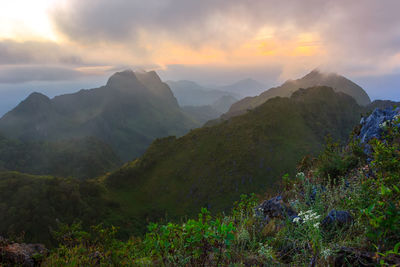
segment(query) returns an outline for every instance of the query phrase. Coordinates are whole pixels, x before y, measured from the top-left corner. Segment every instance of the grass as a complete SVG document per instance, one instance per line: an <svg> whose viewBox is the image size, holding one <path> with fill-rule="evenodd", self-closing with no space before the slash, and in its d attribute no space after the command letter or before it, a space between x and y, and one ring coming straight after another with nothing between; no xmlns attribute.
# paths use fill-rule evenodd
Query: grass
<svg viewBox="0 0 400 267"><path fill-rule="evenodd" d="M230 212L212 215L207 209L203 208L196 219L188 219L181 222L150 223L146 235L140 238L132 237L127 241L121 241L115 238L116 228L93 227L90 232L83 231L79 225L64 226L58 235L60 242L59 248L54 249L48 258L44 259L43 266L72 266L76 265L97 266L265 266L364 266L368 263L372 266L396 266L400 260L400 226L399 222L400 208L400 161L399 128L388 128L384 140L375 140L371 142L373 153L371 162L367 163L365 155L360 157L360 144L354 141L343 149L334 144L328 144L321 154L294 176L284 175L286 191L283 196L287 205L298 213L298 217L271 217L268 222L255 211L260 200L254 195L242 195L240 201L235 202ZM334 223L328 227L323 220L331 210L346 211L352 218L345 223ZM341 161L350 161L350 163L336 164Z"/></svg>

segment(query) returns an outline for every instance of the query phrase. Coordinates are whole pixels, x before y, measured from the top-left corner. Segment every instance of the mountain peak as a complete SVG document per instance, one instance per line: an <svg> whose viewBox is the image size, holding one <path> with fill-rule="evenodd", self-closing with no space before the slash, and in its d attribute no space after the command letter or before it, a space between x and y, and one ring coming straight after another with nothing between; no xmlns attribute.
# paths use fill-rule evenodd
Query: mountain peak
<svg viewBox="0 0 400 267"><path fill-rule="evenodd" d="M41 93L37 92L34 92L30 94L25 100L26 101L44 102L50 102L50 98L45 95Z"/></svg>
<svg viewBox="0 0 400 267"><path fill-rule="evenodd" d="M323 79L324 77L335 76L341 77L341 76L333 72L326 72L322 71L318 68L316 68L311 71L311 72L307 74L303 77L300 79Z"/></svg>
<svg viewBox="0 0 400 267"><path fill-rule="evenodd" d="M233 104L229 112L223 115L226 119L227 118L245 113L248 109L252 109L262 104L271 98L279 96L280 97L290 97L295 92L301 88L308 88L318 86L327 86L332 88L336 92L342 92L354 98L359 105L364 106L368 105L371 101L367 93L358 85L346 78L338 74L331 72L322 72L319 68L313 70L301 78L294 80L288 80L280 86L271 88L258 96L245 98Z"/></svg>
<svg viewBox="0 0 400 267"><path fill-rule="evenodd" d="M109 87L120 89L132 87L136 86L138 83L137 77L133 71L129 69L123 71L114 73L108 80L106 86Z"/></svg>
<svg viewBox="0 0 400 267"><path fill-rule="evenodd" d="M6 117L11 115L9 114L24 114L27 116L33 116L39 114L44 114L51 111L52 109L52 105L51 101L46 95L36 92L30 94L27 98L18 104L14 109L7 113L2 117Z"/></svg>
<svg viewBox="0 0 400 267"><path fill-rule="evenodd" d="M143 71L136 71L138 72L134 72L134 74L139 81L143 83L149 82L162 83L161 79L155 71L147 71L149 72Z"/></svg>

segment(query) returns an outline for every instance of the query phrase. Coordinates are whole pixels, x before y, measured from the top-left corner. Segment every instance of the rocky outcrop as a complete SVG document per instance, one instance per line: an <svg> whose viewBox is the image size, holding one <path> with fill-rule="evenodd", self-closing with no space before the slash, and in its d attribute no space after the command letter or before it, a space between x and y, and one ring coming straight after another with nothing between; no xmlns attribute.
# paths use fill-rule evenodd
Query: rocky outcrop
<svg viewBox="0 0 400 267"><path fill-rule="evenodd" d="M400 127L400 125L397 120L400 119L400 107L395 108L389 107L385 109L375 109L369 116L361 118L360 124L361 128L358 137L360 141L364 146L364 151L368 156L370 161L370 156L372 152L371 150L371 146L367 143L371 140L375 138L378 139L382 139L384 133L388 126L394 126Z"/></svg>
<svg viewBox="0 0 400 267"><path fill-rule="evenodd" d="M17 243L11 242L1 237L0 238L0 266L21 266L26 267L39 266L42 258L48 254L48 250L46 248L43 244L33 244Z"/></svg>
<svg viewBox="0 0 400 267"><path fill-rule="evenodd" d="M257 217L264 219L267 223L271 220L275 218L283 219L288 218L292 219L296 217L297 217L297 213L294 211L288 206L283 203L283 200L281 196L277 196L277 197L272 198L263 202L258 206L255 209L255 213Z"/></svg>
<svg viewBox="0 0 400 267"><path fill-rule="evenodd" d="M400 118L400 107L394 109L391 107L384 109L375 109L372 114L367 117L363 117L360 122L361 126L359 137L362 143L366 144L370 140L374 138L380 139L382 134L387 126L388 126L392 123L395 123L395 119Z"/></svg>
<svg viewBox="0 0 400 267"><path fill-rule="evenodd" d="M345 211L343 211L331 210L328 215L324 218L321 224L323 228L332 228L336 226L337 227L344 227L350 225L353 221L353 219L349 212Z"/></svg>

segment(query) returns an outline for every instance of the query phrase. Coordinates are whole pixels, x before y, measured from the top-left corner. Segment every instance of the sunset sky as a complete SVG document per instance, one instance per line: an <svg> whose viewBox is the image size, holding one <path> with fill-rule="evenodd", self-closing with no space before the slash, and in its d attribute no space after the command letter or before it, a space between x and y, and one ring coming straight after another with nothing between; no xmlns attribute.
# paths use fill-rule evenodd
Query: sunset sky
<svg viewBox="0 0 400 267"><path fill-rule="evenodd" d="M148 70L155 69L163 79L189 79L205 84L226 84L248 77L263 81L268 87L275 86L289 78L299 78L316 67L344 75L361 85L374 98L389 98L400 100L400 0L334 0L330 1L312 0L148 0L0 0L0 93L3 99L0 104L6 110L27 93L33 90L42 91L51 96L59 93L103 84L110 73L127 68Z"/></svg>

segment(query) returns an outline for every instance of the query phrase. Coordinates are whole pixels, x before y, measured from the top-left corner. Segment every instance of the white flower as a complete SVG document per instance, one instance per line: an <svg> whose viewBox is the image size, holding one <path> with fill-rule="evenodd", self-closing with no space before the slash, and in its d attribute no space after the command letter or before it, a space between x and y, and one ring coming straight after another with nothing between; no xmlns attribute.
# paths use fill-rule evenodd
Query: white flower
<svg viewBox="0 0 400 267"><path fill-rule="evenodd" d="M326 249L322 251L321 250L321 254L325 260L331 255L332 255L332 251L330 249Z"/></svg>
<svg viewBox="0 0 400 267"><path fill-rule="evenodd" d="M315 223L313 226L316 228L318 228L320 224L321 223Z"/></svg>
<svg viewBox="0 0 400 267"><path fill-rule="evenodd" d="M294 223L298 223L300 221L300 217L295 217L293 220Z"/></svg>
<svg viewBox="0 0 400 267"><path fill-rule="evenodd" d="M379 125L380 128L384 128L387 127L388 121L385 121Z"/></svg>

